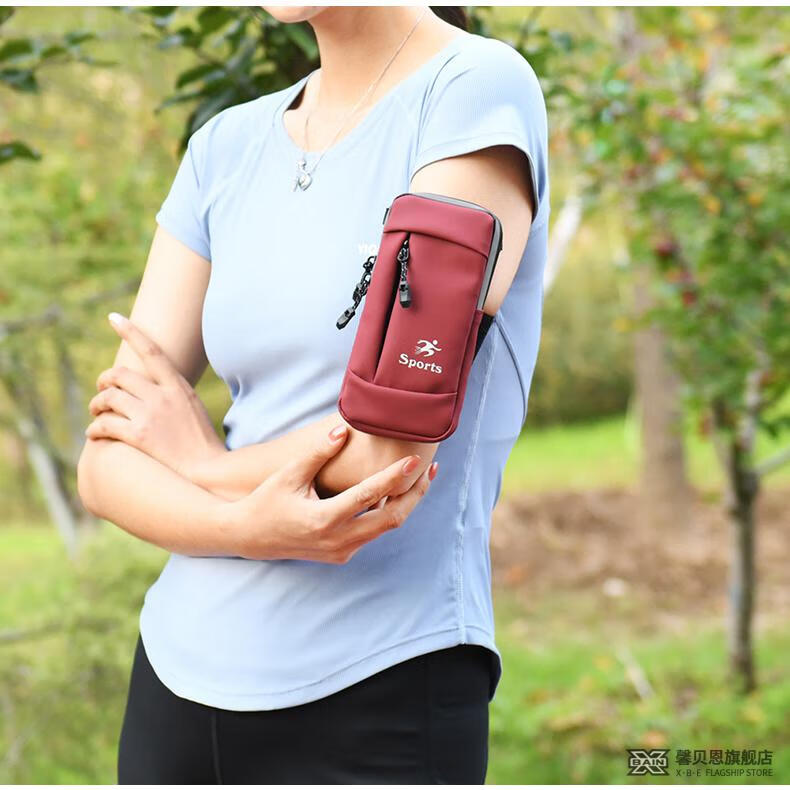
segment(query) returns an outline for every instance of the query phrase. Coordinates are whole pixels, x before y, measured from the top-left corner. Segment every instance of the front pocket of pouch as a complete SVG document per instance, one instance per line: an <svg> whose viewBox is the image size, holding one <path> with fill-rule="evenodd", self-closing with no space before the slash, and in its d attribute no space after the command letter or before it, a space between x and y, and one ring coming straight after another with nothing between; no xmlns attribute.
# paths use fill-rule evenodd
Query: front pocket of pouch
<svg viewBox="0 0 790 790"><path fill-rule="evenodd" d="M396 292L373 382L381 386L427 393L451 393L457 390L468 346L469 334L474 321L486 260L481 254L464 246L413 232L410 237L410 256L407 274L411 295L411 306L406 308L401 305Z"/></svg>

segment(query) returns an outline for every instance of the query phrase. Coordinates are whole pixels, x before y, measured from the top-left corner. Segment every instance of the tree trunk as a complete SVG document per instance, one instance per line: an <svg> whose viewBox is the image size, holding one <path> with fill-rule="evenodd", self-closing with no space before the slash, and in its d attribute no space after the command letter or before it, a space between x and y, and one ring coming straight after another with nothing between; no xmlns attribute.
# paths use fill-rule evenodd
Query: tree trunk
<svg viewBox="0 0 790 790"><path fill-rule="evenodd" d="M553 224L549 240L547 258L544 271L543 293L549 292L565 260L567 252L578 231L581 224L583 210L581 199L572 188L562 206L556 220Z"/></svg>
<svg viewBox="0 0 790 790"><path fill-rule="evenodd" d="M680 403L678 379L667 360L665 338L656 326L636 331L634 341L635 363L635 390L641 418L641 445L642 453L640 489L645 521L651 529L658 530L679 523L688 523L691 493L687 479L683 435L683 415ZM633 8L619 8L615 14L616 43L628 57L636 60L643 52ZM650 284L651 272L650 266L634 261L634 306L637 317L651 306ZM636 217L640 210L631 200L629 208L630 217ZM659 224L661 218L652 218Z"/></svg>
<svg viewBox="0 0 790 790"><path fill-rule="evenodd" d="M657 327L649 327L636 331L634 341L635 363L635 386L640 415L642 460L641 467L640 490L645 520L651 528L657 530L688 521L691 497L687 476L683 435L683 415L680 403L678 380L668 361L664 336ZM638 266L635 270L635 286L634 297L636 313L640 314L650 306L648 267Z"/></svg>
<svg viewBox="0 0 790 790"><path fill-rule="evenodd" d="M86 425L85 419L89 416L85 407L85 401L68 347L63 337L59 332L54 332L53 339L57 359L63 397L63 410L68 431L69 441L68 457L72 466L76 468L85 440L84 432Z"/></svg>
<svg viewBox="0 0 790 790"><path fill-rule="evenodd" d="M730 672L739 692L746 693L756 688L752 638L752 624L756 598L755 545L756 528L755 507L760 488L760 473L753 460L759 414L762 407L760 392L760 381L766 367L764 360L759 357L761 363L747 376L744 397L745 412L736 425L735 430L726 430L734 422L721 401L712 403L715 445L726 477L725 505L730 526L732 546L729 592L730 603L728 617L728 646Z"/></svg>
<svg viewBox="0 0 790 790"><path fill-rule="evenodd" d="M25 443L17 431L15 423L12 419L4 420L0 427L0 431L7 426L4 439L6 449L4 453L9 462L15 493L15 500L20 503L19 508L9 509L9 513L18 512L22 518L32 516L35 510L34 495L34 485L32 471L28 462Z"/></svg>
<svg viewBox="0 0 790 790"><path fill-rule="evenodd" d="M69 556L74 556L78 549L81 511L86 512L80 502L80 508L75 508L75 498L71 495L66 480L67 471L63 462L57 455L48 431L43 409L32 373L28 370L19 354L12 352L3 356L3 365L0 369L0 377L5 385L16 413L15 420L18 433L25 443L30 465L39 483L51 518L63 541Z"/></svg>
<svg viewBox="0 0 790 790"><path fill-rule="evenodd" d="M729 658L731 673L741 692L749 692L756 687L753 657L752 634L752 623L755 604L756 583L755 564L755 505L759 489L759 479L754 471L746 467L744 455L737 446L737 440L733 440L729 450L729 463L726 504L731 533L732 549L729 590L730 602L728 624Z"/></svg>
<svg viewBox="0 0 790 790"><path fill-rule="evenodd" d="M70 557L75 556L78 548L79 536L77 519L73 511L70 497L58 465L47 449L38 439L38 432L31 420L21 415L18 419L18 426L20 434L26 442L30 464L36 475L40 485L51 517L62 539Z"/></svg>
<svg viewBox="0 0 790 790"><path fill-rule="evenodd" d="M86 439L84 432L86 425L86 417L90 417L85 407L86 403L68 346L62 334L56 332L53 336L64 401L63 405L70 443L67 459L68 467L65 473L70 475L73 480L76 476L76 470ZM69 491L70 508L78 522L80 534L98 529L99 520L87 510L76 492Z"/></svg>

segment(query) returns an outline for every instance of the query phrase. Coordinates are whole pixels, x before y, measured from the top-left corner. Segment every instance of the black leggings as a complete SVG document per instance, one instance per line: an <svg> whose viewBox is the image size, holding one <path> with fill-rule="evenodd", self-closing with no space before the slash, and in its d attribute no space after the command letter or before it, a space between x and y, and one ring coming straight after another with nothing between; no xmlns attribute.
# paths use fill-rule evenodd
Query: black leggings
<svg viewBox="0 0 790 790"><path fill-rule="evenodd" d="M427 783L484 784L488 759L488 702L492 663L490 651L477 645L458 645L424 654L397 664L319 700L283 709L240 712L214 708L178 697L162 684L148 662L142 643L138 639L119 748L118 773L119 784L298 784L423 784Z"/></svg>

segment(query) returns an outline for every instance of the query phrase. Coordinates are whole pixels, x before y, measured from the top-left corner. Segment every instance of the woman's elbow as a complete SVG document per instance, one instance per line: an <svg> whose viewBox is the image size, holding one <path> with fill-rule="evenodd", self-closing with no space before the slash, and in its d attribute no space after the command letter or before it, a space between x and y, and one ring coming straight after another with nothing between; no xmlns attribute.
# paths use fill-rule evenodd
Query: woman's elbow
<svg viewBox="0 0 790 790"><path fill-rule="evenodd" d="M411 442L364 434L365 438L360 444L359 451L358 475L360 480L385 468L397 461L412 455L420 456L420 467L424 470L431 462L439 444Z"/></svg>
<svg viewBox="0 0 790 790"><path fill-rule="evenodd" d="M87 439L84 445L77 464L77 488L79 497L86 510L95 516L100 517L99 506L96 495L95 476L95 470L99 461L98 457L101 453L101 446L106 440L97 440Z"/></svg>

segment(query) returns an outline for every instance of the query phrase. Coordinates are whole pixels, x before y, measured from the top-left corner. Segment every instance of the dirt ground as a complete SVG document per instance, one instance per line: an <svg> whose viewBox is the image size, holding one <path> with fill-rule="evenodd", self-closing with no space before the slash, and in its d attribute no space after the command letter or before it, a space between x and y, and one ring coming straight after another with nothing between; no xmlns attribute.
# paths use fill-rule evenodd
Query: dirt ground
<svg viewBox="0 0 790 790"><path fill-rule="evenodd" d="M527 606L552 594L585 592L601 603L630 600L662 619L700 614L721 614L726 610L729 560L732 541L721 503L696 496L690 519L658 534L640 519L640 503L637 494L622 489L516 496L500 502L495 512L491 537L491 562L494 588L506 588ZM760 494L756 537L758 582L756 610L761 618L773 621L790 616L790 490L766 490Z"/></svg>

